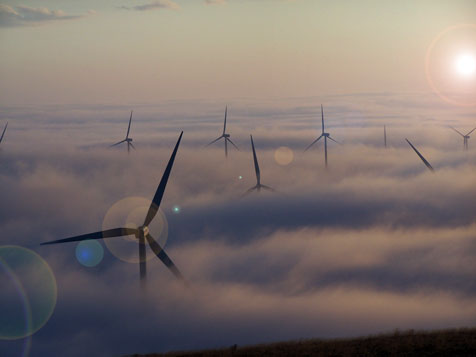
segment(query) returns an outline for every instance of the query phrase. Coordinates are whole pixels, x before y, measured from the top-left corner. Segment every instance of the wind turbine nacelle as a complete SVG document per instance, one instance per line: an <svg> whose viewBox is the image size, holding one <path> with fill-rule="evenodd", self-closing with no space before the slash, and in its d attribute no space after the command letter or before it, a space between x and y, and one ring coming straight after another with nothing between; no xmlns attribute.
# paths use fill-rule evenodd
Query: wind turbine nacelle
<svg viewBox="0 0 476 357"><path fill-rule="evenodd" d="M230 134L223 134L223 137L228 138L230 137Z"/></svg>
<svg viewBox="0 0 476 357"><path fill-rule="evenodd" d="M328 133L324 133L321 135L328 137L331 135Z"/></svg>
<svg viewBox="0 0 476 357"><path fill-rule="evenodd" d="M138 228L140 229L138 230L141 230L144 236L147 236L149 233L149 228L147 226L143 226Z"/></svg>
<svg viewBox="0 0 476 357"><path fill-rule="evenodd" d="M127 142L131 142L134 140L131 138L126 139Z"/></svg>

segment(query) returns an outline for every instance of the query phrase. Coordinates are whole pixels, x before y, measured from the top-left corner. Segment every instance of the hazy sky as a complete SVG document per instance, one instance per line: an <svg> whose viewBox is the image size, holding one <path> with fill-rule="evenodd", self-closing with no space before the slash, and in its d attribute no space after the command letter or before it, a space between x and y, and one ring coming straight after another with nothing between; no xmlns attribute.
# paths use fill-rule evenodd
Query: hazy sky
<svg viewBox="0 0 476 357"><path fill-rule="evenodd" d="M476 25L476 1L360 1L274 0L12 1L0 0L0 131L9 122L0 154L0 356L102 356L251 344L303 338L355 336L404 329L428 329L474 326L476 322L476 138L469 139L469 150L463 151L463 140L449 125L465 133L476 127L474 107L454 104L476 104ZM185 289L148 248L148 293L139 290L138 267L102 241L95 247L105 255L91 267L79 261L76 243L42 247L38 243L113 227L109 216L124 224L140 224L132 200L150 202L181 130L184 134L161 206L166 250L191 285ZM342 144L329 141L329 170L325 170L322 140L304 154L304 148L321 134L320 103L324 105L327 131ZM254 137L263 183L277 189L277 193L260 192L241 198L245 191L256 184L249 135ZM14 258L25 248L51 269L49 277L14 267L25 260ZM226 160L222 142L203 147L222 133L225 104L228 108L228 130L240 151L231 148ZM130 134L137 149L128 154L125 146L108 147L124 137L131 109L134 113ZM405 141L408 137L436 170L432 174ZM26 290L49 285L47 296L26 296ZM114 217L113 208L126 201L126 218ZM35 312L46 312L48 303L53 314L29 323ZM9 340L23 335L25 326L40 328L31 337ZM387 130L388 149L383 146L383 125ZM126 241L134 246L126 254L136 254L136 240ZM284 164L282 151L293 154ZM156 235L157 220L149 226Z"/></svg>
<svg viewBox="0 0 476 357"><path fill-rule="evenodd" d="M0 44L2 49L0 95L0 104L116 103L154 102L165 99L308 96L335 93L397 91L429 91L424 71L425 53L432 40L448 26L476 22L476 4L473 0L371 1L268 0L256 1L238 0L216 1L187 0L163 1L15 1L3 0L0 9Z"/></svg>

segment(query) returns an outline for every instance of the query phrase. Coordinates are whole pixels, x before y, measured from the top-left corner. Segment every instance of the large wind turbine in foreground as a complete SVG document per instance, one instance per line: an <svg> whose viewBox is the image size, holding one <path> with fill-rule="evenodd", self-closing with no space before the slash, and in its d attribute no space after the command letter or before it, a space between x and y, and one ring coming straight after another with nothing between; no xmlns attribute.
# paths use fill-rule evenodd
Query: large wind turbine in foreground
<svg viewBox="0 0 476 357"><path fill-rule="evenodd" d="M323 111L323 107L321 104L322 129L322 132L320 136L307 147L304 151L306 151L310 148L323 137L324 137L325 158L325 165L327 169L328 164L327 145L327 139L329 139L337 143L340 143L330 137L330 134L325 132L324 117Z"/></svg>
<svg viewBox="0 0 476 357"><path fill-rule="evenodd" d="M128 152L130 152L130 148L131 146L134 150L135 149L134 145L132 143L133 139L131 138L129 138L130 129L131 125L132 115L133 111L131 111L129 123L127 132L126 137L125 139L110 146L112 147L118 145L124 142L128 143L127 144Z"/></svg>
<svg viewBox="0 0 476 357"><path fill-rule="evenodd" d="M101 239L134 235L139 243L140 277L142 286L144 284L146 275L146 249L145 240L156 255L178 279L183 280L183 276L175 265L162 248L152 236L149 231L149 225L156 215L158 211L174 161L183 133L183 131L179 137L173 152L168 163L156 192L149 209L143 225L137 228L116 228L78 236L42 243L41 245L53 244L80 241L92 239L96 240Z"/></svg>
<svg viewBox="0 0 476 357"><path fill-rule="evenodd" d="M405 139L408 143L413 149L423 162L426 166L431 172L434 172L434 170L430 163L426 160L423 156L412 144L408 139Z"/></svg>
<svg viewBox="0 0 476 357"><path fill-rule="evenodd" d="M0 144L2 141L7 128L8 124L8 122L7 122L3 130L2 134L0 138Z"/></svg>
<svg viewBox="0 0 476 357"><path fill-rule="evenodd" d="M246 191L244 195L245 195L252 192L252 191L256 190L259 192L263 189L270 191L275 191L274 189L268 186L261 184L260 177L260 170L256 154L253 140L252 135L250 135L253 154L254 164L257 182L257 184L253 187Z"/></svg>
<svg viewBox="0 0 476 357"><path fill-rule="evenodd" d="M211 142L206 146L208 146L214 143L223 138L224 139L225 149L225 157L227 157L228 153L227 142L229 142L238 150L239 150L237 146L232 142L230 138L230 134L227 134L226 131L227 111L227 106L225 110L224 125L223 132L221 136Z"/></svg>
<svg viewBox="0 0 476 357"><path fill-rule="evenodd" d="M476 128L476 127L471 130L471 131L466 134L463 134L454 128L453 127L449 127L452 129L456 132L463 137L463 142L464 150L468 150L468 141L470 138L470 136L469 136Z"/></svg>

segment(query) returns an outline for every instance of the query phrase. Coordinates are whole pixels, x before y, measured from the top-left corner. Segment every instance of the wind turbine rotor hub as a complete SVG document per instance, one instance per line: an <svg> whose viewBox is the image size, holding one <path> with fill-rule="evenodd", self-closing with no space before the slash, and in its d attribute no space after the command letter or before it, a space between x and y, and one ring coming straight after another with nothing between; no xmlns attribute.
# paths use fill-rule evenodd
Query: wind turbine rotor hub
<svg viewBox="0 0 476 357"><path fill-rule="evenodd" d="M328 137L331 135L328 133L324 133L321 135Z"/></svg>
<svg viewBox="0 0 476 357"><path fill-rule="evenodd" d="M223 134L223 137L228 138L230 137L230 134Z"/></svg>
<svg viewBox="0 0 476 357"><path fill-rule="evenodd" d="M138 228L141 233L145 236L147 236L149 234L149 230L148 226L142 226Z"/></svg>

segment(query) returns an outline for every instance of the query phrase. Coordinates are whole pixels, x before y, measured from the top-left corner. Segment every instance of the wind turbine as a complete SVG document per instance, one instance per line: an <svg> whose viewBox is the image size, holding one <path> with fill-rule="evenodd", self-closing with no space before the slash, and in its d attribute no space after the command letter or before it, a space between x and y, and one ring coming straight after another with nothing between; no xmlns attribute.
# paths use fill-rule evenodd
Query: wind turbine
<svg viewBox="0 0 476 357"><path fill-rule="evenodd" d="M252 192L252 191L256 190L260 192L262 188L273 192L276 190L268 186L261 184L260 177L260 170L256 154L252 135L250 135L253 154L254 163L257 182L257 184L253 187L246 191L244 195L245 195Z"/></svg>
<svg viewBox="0 0 476 357"><path fill-rule="evenodd" d="M134 145L132 143L133 139L131 138L129 138L129 134L131 125L132 115L133 111L131 111L131 113L128 128L127 132L126 137L125 139L119 142L112 145L110 147L118 145L124 142L128 143L127 144L128 152L130 152L130 148L131 146L134 150L135 149Z"/></svg>
<svg viewBox="0 0 476 357"><path fill-rule="evenodd" d="M426 166L431 172L434 172L434 170L430 163L426 160L423 156L412 144L408 139L405 139L408 143L413 149L423 162Z"/></svg>
<svg viewBox="0 0 476 357"><path fill-rule="evenodd" d="M341 144L335 140L331 137L330 138L330 134L325 132L323 108L322 104L321 103L321 107L322 127L322 134L305 149L304 151L306 151L323 137L324 137L325 157L325 166L327 170L328 164L327 145L327 139L329 139L339 144Z"/></svg>
<svg viewBox="0 0 476 357"><path fill-rule="evenodd" d="M7 128L8 124L8 122L7 122L3 130L2 134L0 138L0 144L2 141Z"/></svg>
<svg viewBox="0 0 476 357"><path fill-rule="evenodd" d="M183 280L183 276L164 250L150 234L148 226L157 214L175 158L183 134L183 130L179 137L156 192L150 206L145 219L143 225L137 228L116 228L78 236L48 242L40 243L44 245L80 241L94 239L94 240L132 235L134 234L139 243L139 261L141 285L144 287L146 275L146 241L155 254L178 279Z"/></svg>
<svg viewBox="0 0 476 357"><path fill-rule="evenodd" d="M469 136L476 128L476 127L471 130L471 131L466 134L465 135L460 132L459 131L452 127L449 128L453 129L456 132L463 137L463 142L464 150L468 150L468 141L470 138L470 136Z"/></svg>
<svg viewBox="0 0 476 357"><path fill-rule="evenodd" d="M384 124L384 145L386 149L387 147L387 138L386 131L386 127Z"/></svg>
<svg viewBox="0 0 476 357"><path fill-rule="evenodd" d="M238 147L232 142L230 138L230 134L227 134L226 131L227 110L227 106L225 110L224 125L223 132L221 136L211 142L206 146L208 146L214 143L223 138L224 139L225 149L225 155L227 158L228 153L227 142L229 142L239 151Z"/></svg>

